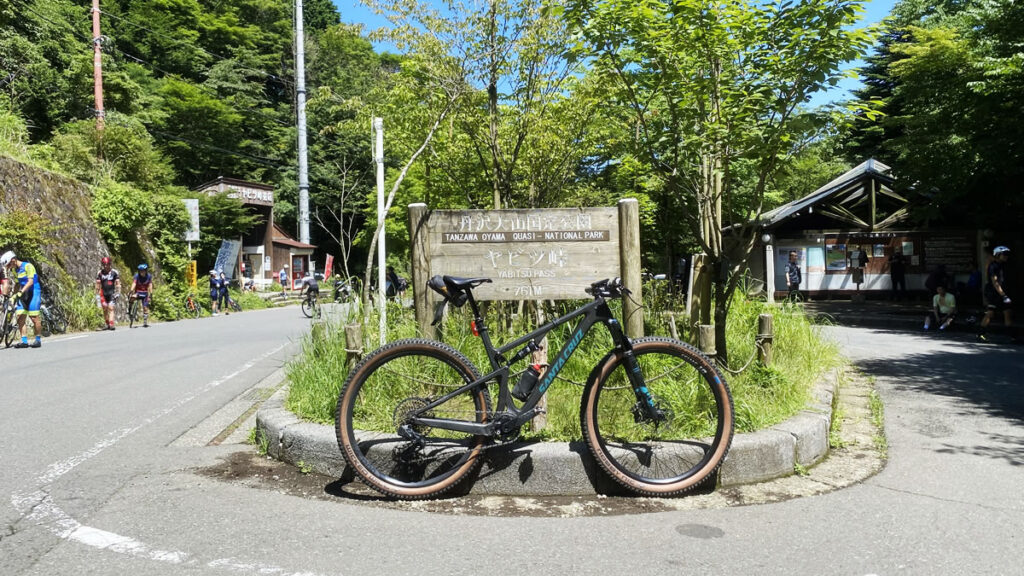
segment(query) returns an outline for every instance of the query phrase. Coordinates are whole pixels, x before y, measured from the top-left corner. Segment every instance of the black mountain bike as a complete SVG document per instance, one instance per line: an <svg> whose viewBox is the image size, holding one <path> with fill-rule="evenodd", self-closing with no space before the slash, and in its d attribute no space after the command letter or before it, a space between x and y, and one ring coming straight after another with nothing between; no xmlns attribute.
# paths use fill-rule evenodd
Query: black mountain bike
<svg viewBox="0 0 1024 576"><path fill-rule="evenodd" d="M434 317L437 324L445 306L471 304L474 332L480 335L491 365L489 373L483 376L470 360L450 346L433 340L411 339L389 343L368 355L352 369L339 395L336 416L336 436L345 460L368 485L385 495L405 499L422 499L449 491L479 466L486 443L514 441L521 426L539 413L536 406L592 326L599 323L607 328L615 345L593 369L583 391L580 410L581 430L587 445L602 468L616 481L642 495L666 496L682 493L706 481L724 460L734 433L734 414L730 390L711 360L686 343L662 337L627 339L606 300L629 294L618 279L596 282L587 290L594 300L520 338L495 349L471 289L491 279L435 276L426 284L445 298ZM545 373L529 367L518 374L518 383L510 390L511 367L539 348L538 343L548 332L579 317L580 321ZM488 384L498 382L498 405L492 408Z"/></svg>
<svg viewBox="0 0 1024 576"><path fill-rule="evenodd" d="M64 313L53 301L40 304L40 319L43 332L43 336L49 336L53 334L62 334L66 332L68 327L68 321Z"/></svg>
<svg viewBox="0 0 1024 576"><path fill-rule="evenodd" d="M131 329L137 321L141 318L141 302L134 295L129 297L129 302L127 310L127 315L129 326Z"/></svg>

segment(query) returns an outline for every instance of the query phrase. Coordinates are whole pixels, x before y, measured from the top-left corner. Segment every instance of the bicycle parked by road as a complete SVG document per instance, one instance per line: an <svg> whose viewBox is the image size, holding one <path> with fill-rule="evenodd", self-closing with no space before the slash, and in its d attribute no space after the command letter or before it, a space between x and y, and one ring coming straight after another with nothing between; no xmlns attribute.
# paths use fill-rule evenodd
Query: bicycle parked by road
<svg viewBox="0 0 1024 576"><path fill-rule="evenodd" d="M580 412L582 436L598 463L613 479L638 494L667 497L687 491L712 478L728 452L734 434L734 415L731 392L712 361L687 343L663 337L626 338L607 301L629 295L619 279L596 281L585 291L594 298L589 303L502 346L494 347L471 290L491 279L434 276L426 285L444 298L433 322L440 322L444 306L471 304L473 333L479 335L490 363L490 372L483 376L471 361L449 345L426 339L408 339L389 343L368 355L352 369L340 392L336 410L336 437L345 460L366 484L385 495L409 500L436 496L455 487L480 465L485 449L515 440L522 426L541 412L537 405L595 323L606 326L615 345L593 369L583 391ZM511 367L539 349L538 342L552 330L577 318L579 322L546 372L534 364L519 372L517 385L510 389ZM498 382L498 407L492 407L488 385Z"/></svg>
<svg viewBox="0 0 1024 576"><path fill-rule="evenodd" d="M57 302L55 297L49 290L44 288L42 295L42 301L40 305L40 310L41 324L44 337L48 337L54 334L61 334L66 333L69 323L66 315L62 308Z"/></svg>
<svg viewBox="0 0 1024 576"><path fill-rule="evenodd" d="M199 318L201 314L202 309L197 300L194 293L191 292L187 294L184 304L186 315L195 318Z"/></svg>
<svg viewBox="0 0 1024 576"><path fill-rule="evenodd" d="M13 298L5 294L0 294L0 325L0 337L5 348L10 348L18 337L19 333L16 321L15 312L16 304Z"/></svg>

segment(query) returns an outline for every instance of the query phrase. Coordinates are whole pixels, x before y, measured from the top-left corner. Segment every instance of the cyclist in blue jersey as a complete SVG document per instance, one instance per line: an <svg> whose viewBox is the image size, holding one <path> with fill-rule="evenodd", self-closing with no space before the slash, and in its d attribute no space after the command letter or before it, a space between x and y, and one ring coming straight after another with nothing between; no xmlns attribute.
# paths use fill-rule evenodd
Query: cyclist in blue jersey
<svg viewBox="0 0 1024 576"><path fill-rule="evenodd" d="M218 308L219 310L218 302L220 295L222 283L216 270L210 270L209 289L212 312L212 316L218 316Z"/></svg>
<svg viewBox="0 0 1024 576"><path fill-rule="evenodd" d="M138 266L138 272L134 275L132 284L130 289L131 299L136 299L141 302L143 310L143 327L148 327L148 320L153 284L153 278L148 269L148 264L143 263Z"/></svg>
<svg viewBox="0 0 1024 576"><path fill-rule="evenodd" d="M40 348L42 328L40 318L41 288L35 267L30 263L18 260L13 252L9 251L0 256L0 267L12 271L17 288L13 298L17 302L15 312L21 336L21 342L14 348ZM32 318L35 334L35 341L30 345L27 337L26 316Z"/></svg>

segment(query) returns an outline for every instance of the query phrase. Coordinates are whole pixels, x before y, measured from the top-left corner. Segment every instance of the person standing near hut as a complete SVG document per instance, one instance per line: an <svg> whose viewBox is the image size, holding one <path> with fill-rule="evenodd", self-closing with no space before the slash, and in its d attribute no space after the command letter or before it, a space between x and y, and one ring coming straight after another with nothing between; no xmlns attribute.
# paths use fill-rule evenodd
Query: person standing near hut
<svg viewBox="0 0 1024 576"><path fill-rule="evenodd" d="M798 260L798 253L795 251L789 251L789 260L785 267L785 273L787 281L788 299L792 301L797 301L802 299L799 291L799 287L802 281L802 274Z"/></svg>
<svg viewBox="0 0 1024 576"><path fill-rule="evenodd" d="M902 300L906 295L906 282L905 278L906 266L906 260L902 253L901 249L897 248L889 259L889 268L892 286L891 295L891 300Z"/></svg>

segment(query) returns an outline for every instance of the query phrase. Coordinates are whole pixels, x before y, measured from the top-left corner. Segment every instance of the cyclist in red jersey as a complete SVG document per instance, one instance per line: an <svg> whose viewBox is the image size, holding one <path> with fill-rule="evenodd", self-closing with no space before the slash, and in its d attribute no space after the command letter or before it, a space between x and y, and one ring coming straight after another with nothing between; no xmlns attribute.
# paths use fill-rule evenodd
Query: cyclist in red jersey
<svg viewBox="0 0 1024 576"><path fill-rule="evenodd" d="M118 271L112 268L112 260L108 257L103 257L101 261L101 269L97 275L95 283L95 287L97 295L97 299L104 312L104 320L106 324L105 330L115 330L115 307L116 301L120 294L121 285Z"/></svg>

